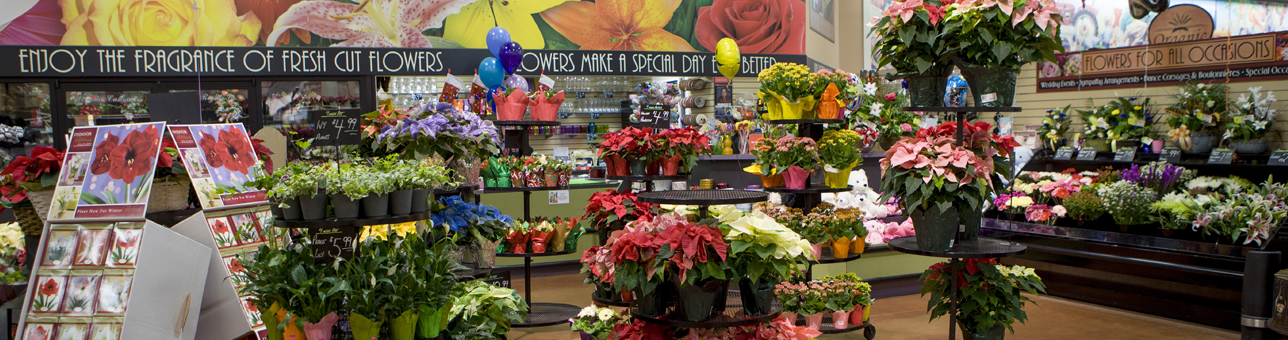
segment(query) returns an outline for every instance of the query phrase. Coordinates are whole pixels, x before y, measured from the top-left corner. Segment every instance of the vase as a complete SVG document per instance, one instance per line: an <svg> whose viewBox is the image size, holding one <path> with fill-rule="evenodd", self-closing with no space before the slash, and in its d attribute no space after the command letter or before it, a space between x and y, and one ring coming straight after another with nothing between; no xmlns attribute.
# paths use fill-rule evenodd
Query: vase
<svg viewBox="0 0 1288 340"><path fill-rule="evenodd" d="M814 257L816 259L821 259L822 255L822 248L823 248L825 244L823 243L814 243L813 245L812 243L811 253Z"/></svg>
<svg viewBox="0 0 1288 340"><path fill-rule="evenodd" d="M838 173L824 172L825 184L830 188L845 188L849 186L849 178L854 167L855 166L847 166L849 167L840 168Z"/></svg>
<svg viewBox="0 0 1288 340"><path fill-rule="evenodd" d="M633 158L629 159L630 167L630 176L645 176L647 173L646 166L647 168L648 162L641 158Z"/></svg>
<svg viewBox="0 0 1288 340"><path fill-rule="evenodd" d="M943 100L947 85L947 81L951 73L951 65L947 64L940 64L931 67L922 73L905 74L904 80L905 80L910 98L910 105L914 107L940 107L945 106Z"/></svg>
<svg viewBox="0 0 1288 340"><path fill-rule="evenodd" d="M1220 138L1215 135L1203 133L1193 133L1189 135L1190 142L1188 150L1185 147L1185 143L1180 142L1181 149L1186 153L1191 154L1205 154L1210 153L1213 147Z"/></svg>
<svg viewBox="0 0 1288 340"><path fill-rule="evenodd" d="M308 340L331 340L333 333L333 325L337 322L339 317L333 312L320 319L318 323L313 323L305 322L303 331Z"/></svg>
<svg viewBox="0 0 1288 340"><path fill-rule="evenodd" d="M733 155L734 152L732 147L733 143L729 136L723 136L721 143L722 146L720 155Z"/></svg>
<svg viewBox="0 0 1288 340"><path fill-rule="evenodd" d="M363 209L364 214L366 218L383 217L388 216L389 212L389 196L388 192L383 194L375 195L369 195L362 199Z"/></svg>
<svg viewBox="0 0 1288 340"><path fill-rule="evenodd" d="M674 155L664 159L663 162L662 174L666 176L673 176L677 175L679 171L679 167L682 157L678 155Z"/></svg>
<svg viewBox="0 0 1288 340"><path fill-rule="evenodd" d="M690 322L705 322L712 316L717 300L717 295L727 294L728 280L711 278L701 281L697 281L692 284L676 283L677 301L677 311L681 319Z"/></svg>
<svg viewBox="0 0 1288 340"><path fill-rule="evenodd" d="M432 191L431 189L413 189L411 197L411 209L410 213L415 214L423 213L429 211L429 196Z"/></svg>
<svg viewBox="0 0 1288 340"><path fill-rule="evenodd" d="M1257 154L1264 153L1268 148L1268 142L1264 140L1233 140L1230 144L1231 149L1237 153L1246 155L1249 154Z"/></svg>
<svg viewBox="0 0 1288 340"><path fill-rule="evenodd" d="M964 78L967 82L976 106L981 107L1011 107L1014 103L1016 87L1016 81L1019 70L1014 68L996 67L975 67L967 66L960 68Z"/></svg>
<svg viewBox="0 0 1288 340"><path fill-rule="evenodd" d="M631 292L635 298L634 305L636 308L636 312L644 316L651 317L655 317L660 316L666 313L668 296L664 291L664 287L670 286L666 284L662 284L657 286L651 294L643 294L642 288L637 288Z"/></svg>
<svg viewBox="0 0 1288 340"><path fill-rule="evenodd" d="M979 233L982 222L983 212L975 209L965 209L959 211L960 215L962 228L956 237L958 241L973 240L979 237ZM965 203L959 202L960 205Z"/></svg>
<svg viewBox="0 0 1288 340"><path fill-rule="evenodd" d="M390 204L389 210L391 215L396 216L400 216L409 215L411 211L412 199L412 191L408 189L406 190L398 190L391 192L389 196Z"/></svg>
<svg viewBox="0 0 1288 340"><path fill-rule="evenodd" d="M834 239L832 242L832 250L834 258L843 259L848 257L850 248L852 241L847 238L842 238L838 239Z"/></svg>
<svg viewBox="0 0 1288 340"><path fill-rule="evenodd" d="M298 197L294 197L289 199L284 200L283 203L287 206L282 209L283 219L286 220L297 221L302 219L302 209Z"/></svg>
<svg viewBox="0 0 1288 340"><path fill-rule="evenodd" d="M771 176L767 176L761 175L762 187L766 188L777 187L784 187L784 180L782 174L776 174Z"/></svg>
<svg viewBox="0 0 1288 340"><path fill-rule="evenodd" d="M360 314L354 313L350 313L348 317L353 340L376 340L378 338L383 321L374 321Z"/></svg>
<svg viewBox="0 0 1288 340"><path fill-rule="evenodd" d="M781 318L790 324L794 326L795 326L798 320L798 317L796 313L784 312L783 311L780 315Z"/></svg>
<svg viewBox="0 0 1288 340"><path fill-rule="evenodd" d="M808 181L809 172L798 166L793 165L787 168L783 173L784 185L787 189L796 190L806 189Z"/></svg>
<svg viewBox="0 0 1288 340"><path fill-rule="evenodd" d="M268 311L267 315L261 315L261 318L264 323L267 330L266 336L268 340L283 340L283 332L277 328L280 322L276 316L281 309L280 304L276 302L274 302L267 311Z"/></svg>
<svg viewBox="0 0 1288 340"><path fill-rule="evenodd" d="M855 306L855 309L850 312L849 317L849 324L856 326L863 325L865 322L865 315L867 312L868 306L860 304Z"/></svg>
<svg viewBox="0 0 1288 340"><path fill-rule="evenodd" d="M326 209L329 198L323 189L319 189L315 194L309 195L301 195L299 199L300 200L301 212L304 220L320 220L326 218Z"/></svg>
<svg viewBox="0 0 1288 340"><path fill-rule="evenodd" d="M913 222L918 248L923 251L946 251L950 250L958 229L960 220L958 210L951 207L945 210L941 210L933 203L931 209L923 209L918 207L911 212L910 217Z"/></svg>
<svg viewBox="0 0 1288 340"><path fill-rule="evenodd" d="M772 281L752 282L748 279L739 279L740 298L743 306L743 309L746 314L755 316L768 314L772 312L772 304L774 300L774 293L775 285Z"/></svg>
<svg viewBox="0 0 1288 340"><path fill-rule="evenodd" d="M993 327L983 332L979 332L976 330L967 328L966 322L958 321L958 325L962 330L963 336L963 340L1000 340L1004 339L1006 328L1003 323L995 323Z"/></svg>
<svg viewBox="0 0 1288 340"><path fill-rule="evenodd" d="M839 91L834 83L829 83L823 92L820 99L816 105L816 113L818 119L825 119L829 120L834 119L840 119L840 109L843 105L835 98L839 93Z"/></svg>
<svg viewBox="0 0 1288 340"><path fill-rule="evenodd" d="M843 330L849 328L849 316L851 312L847 311L834 311L832 314L833 329L839 330Z"/></svg>
<svg viewBox="0 0 1288 340"><path fill-rule="evenodd" d="M283 340L304 340L306 337L302 331L295 324L296 317L287 318L288 312L284 309L280 309L276 311L275 315L278 322L278 326L282 326L283 330L281 336Z"/></svg>
<svg viewBox="0 0 1288 340"><path fill-rule="evenodd" d="M391 321L392 336L394 340L414 340L416 327L418 320L418 314L416 310L407 310Z"/></svg>
<svg viewBox="0 0 1288 340"><path fill-rule="evenodd" d="M815 330L819 330L821 327L824 314L820 312L815 314L805 316L806 327Z"/></svg>

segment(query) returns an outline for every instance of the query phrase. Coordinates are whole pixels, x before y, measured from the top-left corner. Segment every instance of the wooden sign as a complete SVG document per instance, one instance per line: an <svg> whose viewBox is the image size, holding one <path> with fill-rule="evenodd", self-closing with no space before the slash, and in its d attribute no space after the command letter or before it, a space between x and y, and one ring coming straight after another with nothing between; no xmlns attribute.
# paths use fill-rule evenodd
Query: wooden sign
<svg viewBox="0 0 1288 340"><path fill-rule="evenodd" d="M1269 159L1268 165L1273 166L1288 166L1288 149L1275 149Z"/></svg>
<svg viewBox="0 0 1288 340"><path fill-rule="evenodd" d="M1134 47L1086 51L1081 53L1082 76L1092 75L1143 72L1147 67L1152 74L1155 70L1165 70L1277 61L1280 57L1276 49L1277 33L1246 35L1227 38L1218 38L1195 41L1155 45ZM1224 53L1196 53L1192 55L1188 51L1235 50L1239 51L1238 56L1225 57Z"/></svg>
<svg viewBox="0 0 1288 340"><path fill-rule="evenodd" d="M329 262L333 261L336 257L349 258L353 257L353 251L354 241L357 236L357 228L351 227L339 227L335 228L328 228L308 229L308 235L312 241L311 245L313 254L314 261Z"/></svg>
<svg viewBox="0 0 1288 340"><path fill-rule="evenodd" d="M1175 164L1180 162L1181 154L1181 150L1176 147L1166 147L1161 151L1160 159L1166 162Z"/></svg>
<svg viewBox="0 0 1288 340"><path fill-rule="evenodd" d="M316 134L312 145L323 146L356 145L361 142L361 112L356 109L344 109L340 110L328 110L320 117L316 121L315 130Z"/></svg>
<svg viewBox="0 0 1288 340"><path fill-rule="evenodd" d="M1168 8L1153 19L1149 27L1148 34L1149 44L1158 44L1191 41L1211 38L1214 28L1214 23L1210 14L1201 7L1189 4L1183 4Z"/></svg>
<svg viewBox="0 0 1288 340"><path fill-rule="evenodd" d="M1079 150L1076 160L1081 161L1091 161L1095 160L1096 154L1098 149L1094 147L1084 147Z"/></svg>
<svg viewBox="0 0 1288 340"><path fill-rule="evenodd" d="M1134 161L1136 150L1135 148L1124 148L1115 152L1114 161L1121 162L1130 162Z"/></svg>
<svg viewBox="0 0 1288 340"><path fill-rule="evenodd" d="M1071 160L1074 154L1073 148L1069 147L1062 147L1057 150L1054 159L1057 160Z"/></svg>
<svg viewBox="0 0 1288 340"><path fill-rule="evenodd" d="M1216 148L1218 149L1213 149L1207 161L1208 164L1231 164L1233 158L1234 152L1227 148Z"/></svg>

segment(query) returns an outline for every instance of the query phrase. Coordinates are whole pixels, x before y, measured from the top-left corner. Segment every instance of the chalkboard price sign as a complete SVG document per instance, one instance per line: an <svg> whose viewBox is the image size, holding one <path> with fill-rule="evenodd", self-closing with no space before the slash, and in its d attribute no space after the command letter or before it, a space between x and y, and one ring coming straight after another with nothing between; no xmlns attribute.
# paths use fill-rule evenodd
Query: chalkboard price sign
<svg viewBox="0 0 1288 340"><path fill-rule="evenodd" d="M649 104L643 106L638 121L638 126L642 128L647 127L662 129L666 129L670 127L670 117L671 105L665 104Z"/></svg>
<svg viewBox="0 0 1288 340"><path fill-rule="evenodd" d="M1094 147L1084 147L1079 150L1076 160L1081 161L1091 161L1095 160L1096 154L1098 149Z"/></svg>
<svg viewBox="0 0 1288 340"><path fill-rule="evenodd" d="M341 110L331 110L325 111L325 114L317 119L315 125L316 136L311 145L324 146L355 145L361 143L361 112L356 109L345 109Z"/></svg>
<svg viewBox="0 0 1288 340"><path fill-rule="evenodd" d="M1175 164L1180 162L1181 154L1181 149L1174 147L1167 147L1162 150L1161 159L1166 162Z"/></svg>
<svg viewBox="0 0 1288 340"><path fill-rule="evenodd" d="M1123 162L1130 162L1134 161L1136 150L1135 148L1125 148L1118 150L1115 154L1114 161Z"/></svg>
<svg viewBox="0 0 1288 340"><path fill-rule="evenodd" d="M1212 150L1210 155L1207 161L1208 164L1231 164L1233 158L1234 152L1227 148L1217 148Z"/></svg>
<svg viewBox="0 0 1288 340"><path fill-rule="evenodd" d="M311 247L314 260L326 263L332 262L336 257L349 258L353 256L353 247L357 229L353 227L338 227L336 228L330 228L308 229L309 237L312 241Z"/></svg>
<svg viewBox="0 0 1288 340"><path fill-rule="evenodd" d="M1074 154L1073 148L1069 147L1062 147L1057 150L1055 156L1055 160L1071 160Z"/></svg>
<svg viewBox="0 0 1288 340"><path fill-rule="evenodd" d="M1275 149L1271 155L1269 160L1268 165L1273 166L1288 166L1288 149Z"/></svg>

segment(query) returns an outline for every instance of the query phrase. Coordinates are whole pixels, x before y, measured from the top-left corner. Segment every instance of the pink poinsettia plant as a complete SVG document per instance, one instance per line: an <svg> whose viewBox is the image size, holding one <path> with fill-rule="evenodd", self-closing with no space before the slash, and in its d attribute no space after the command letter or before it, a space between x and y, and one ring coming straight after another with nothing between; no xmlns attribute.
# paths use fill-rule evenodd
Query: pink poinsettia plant
<svg viewBox="0 0 1288 340"><path fill-rule="evenodd" d="M923 129L914 137L906 137L890 148L881 162L883 171L882 182L883 194L879 201L885 201L893 197L902 197L902 207L911 210L936 208L944 211L960 200L964 200L968 207L980 207L990 187L989 177L992 171L991 164L963 146L955 144L953 139L935 134Z"/></svg>
<svg viewBox="0 0 1288 340"><path fill-rule="evenodd" d="M894 2L868 25L874 27L870 34L878 39L874 47L882 66L891 65L903 73L923 73L945 60L956 58L969 65L1001 67L1015 69L1027 62L1042 60L1056 63L1055 52L1064 50L1058 38L1062 20L1055 0L908 0ZM943 44L939 41L952 41L954 44Z"/></svg>

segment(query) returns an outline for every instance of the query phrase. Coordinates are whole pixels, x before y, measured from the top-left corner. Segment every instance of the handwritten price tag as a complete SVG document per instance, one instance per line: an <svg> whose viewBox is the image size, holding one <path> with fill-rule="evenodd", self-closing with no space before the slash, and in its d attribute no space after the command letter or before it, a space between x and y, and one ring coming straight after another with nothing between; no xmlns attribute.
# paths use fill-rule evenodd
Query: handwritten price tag
<svg viewBox="0 0 1288 340"><path fill-rule="evenodd" d="M1079 150L1076 160L1081 161L1091 161L1095 160L1096 154L1098 149L1094 147L1085 147Z"/></svg>
<svg viewBox="0 0 1288 340"><path fill-rule="evenodd" d="M1268 165L1273 166L1288 166L1288 149L1275 149L1269 159Z"/></svg>
<svg viewBox="0 0 1288 340"><path fill-rule="evenodd" d="M1073 148L1069 147L1062 147L1057 150L1054 159L1059 160L1071 160L1074 154Z"/></svg>
<svg viewBox="0 0 1288 340"><path fill-rule="evenodd" d="M353 245L357 229L353 227L341 227L337 228L308 229L309 236L312 241L313 258L318 262L327 263L332 262L336 257L349 258L353 257Z"/></svg>
<svg viewBox="0 0 1288 340"><path fill-rule="evenodd" d="M1162 150L1161 157L1165 162L1171 163L1175 164L1180 162L1181 154L1181 149L1174 147L1167 147Z"/></svg>
<svg viewBox="0 0 1288 340"><path fill-rule="evenodd" d="M1207 161L1208 164L1231 164L1233 158L1234 152L1227 148L1216 148L1218 149L1213 149Z"/></svg>
<svg viewBox="0 0 1288 340"><path fill-rule="evenodd" d="M360 144L361 140L360 134L361 130L361 111L354 109L347 109L343 110L326 111L326 114L320 117L316 121L315 130L316 134L312 145L325 146L354 145Z"/></svg>
<svg viewBox="0 0 1288 340"><path fill-rule="evenodd" d="M1125 148L1118 150L1115 154L1114 161L1121 162L1130 162L1134 161L1135 156L1136 152L1135 148Z"/></svg>

